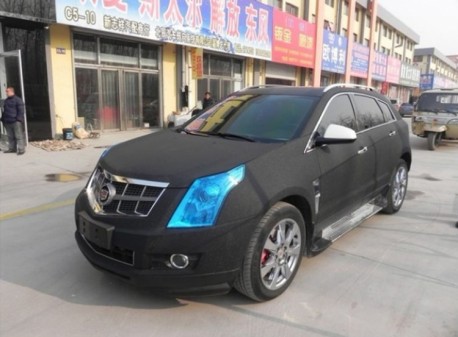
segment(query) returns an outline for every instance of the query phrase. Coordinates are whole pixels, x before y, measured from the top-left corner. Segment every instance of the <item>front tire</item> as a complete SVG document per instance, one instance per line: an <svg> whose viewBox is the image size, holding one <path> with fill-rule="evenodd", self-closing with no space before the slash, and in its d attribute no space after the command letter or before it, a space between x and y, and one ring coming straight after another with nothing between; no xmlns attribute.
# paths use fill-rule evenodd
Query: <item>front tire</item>
<svg viewBox="0 0 458 337"><path fill-rule="evenodd" d="M294 278L300 265L305 246L305 224L302 216L298 209L290 204L283 202L277 202L264 216L258 224L249 243L248 249L242 265L241 271L234 285L239 292L256 301L264 301L272 299L278 296L286 290Z"/></svg>
<svg viewBox="0 0 458 337"><path fill-rule="evenodd" d="M436 149L440 142L442 137L442 134L437 132L429 132L427 142L428 140L428 149L432 151L433 151Z"/></svg>
<svg viewBox="0 0 458 337"><path fill-rule="evenodd" d="M389 189L387 195L387 205L382 211L387 214L391 214L395 213L399 211L404 201L407 192L408 178L408 170L406 162L401 159L392 176Z"/></svg>

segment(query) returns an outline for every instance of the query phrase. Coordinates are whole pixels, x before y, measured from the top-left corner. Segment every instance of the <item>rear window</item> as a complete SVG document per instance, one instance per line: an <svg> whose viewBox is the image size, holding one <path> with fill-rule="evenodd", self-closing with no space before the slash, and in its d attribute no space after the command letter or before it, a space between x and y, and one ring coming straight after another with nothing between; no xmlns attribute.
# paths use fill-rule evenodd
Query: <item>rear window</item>
<svg viewBox="0 0 458 337"><path fill-rule="evenodd" d="M385 119L383 114L380 108L375 99L367 96L357 95L354 96L357 108L357 118L359 130L363 130L371 128L384 123Z"/></svg>
<svg viewBox="0 0 458 337"><path fill-rule="evenodd" d="M417 111L436 112L447 112L458 113L458 93L423 93L420 97L417 104Z"/></svg>
<svg viewBox="0 0 458 337"><path fill-rule="evenodd" d="M289 95L240 95L238 96L232 96L211 108L193 120L185 126L185 131L191 131L210 134L223 133L248 137L256 141L265 142L287 141L298 136L300 134L310 117L317 99L316 97Z"/></svg>
<svg viewBox="0 0 458 337"><path fill-rule="evenodd" d="M379 104L382 110L384 117L384 118L386 122L391 121L395 119L390 109L387 104L383 103L384 102L379 101Z"/></svg>

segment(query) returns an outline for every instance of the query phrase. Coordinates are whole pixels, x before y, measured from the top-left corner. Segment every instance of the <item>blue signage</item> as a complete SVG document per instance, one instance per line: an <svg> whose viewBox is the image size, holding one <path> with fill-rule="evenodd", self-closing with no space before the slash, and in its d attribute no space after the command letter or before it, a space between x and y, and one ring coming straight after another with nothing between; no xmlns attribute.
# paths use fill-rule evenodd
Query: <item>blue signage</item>
<svg viewBox="0 0 458 337"><path fill-rule="evenodd" d="M352 51L351 74L353 76L367 78L368 74L369 62L369 51L370 53L369 47L360 44L354 43L353 46Z"/></svg>
<svg viewBox="0 0 458 337"><path fill-rule="evenodd" d="M348 42L346 37L335 34L327 30L324 31L323 40L322 63L322 69L327 71L344 74L345 72L346 60L346 56L347 46Z"/></svg>
<svg viewBox="0 0 458 337"><path fill-rule="evenodd" d="M434 74L421 74L420 79L420 89L423 90L429 90L433 88L434 78Z"/></svg>
<svg viewBox="0 0 458 337"><path fill-rule="evenodd" d="M273 8L263 4L256 0L229 0L223 1L203 0L56 0L56 19L58 23L82 27L107 32L191 46L257 58L271 60L273 15Z"/></svg>
<svg viewBox="0 0 458 337"><path fill-rule="evenodd" d="M374 79L380 81L386 81L387 73L387 69L388 59L387 55L384 54L379 52L375 52L375 56L373 64L372 73L373 80Z"/></svg>

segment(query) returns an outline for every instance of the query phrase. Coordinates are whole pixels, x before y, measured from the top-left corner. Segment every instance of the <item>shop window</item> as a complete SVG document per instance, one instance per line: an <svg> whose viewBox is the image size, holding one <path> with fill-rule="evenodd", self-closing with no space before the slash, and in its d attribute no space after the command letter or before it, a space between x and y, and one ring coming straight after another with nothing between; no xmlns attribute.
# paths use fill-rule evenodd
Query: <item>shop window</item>
<svg viewBox="0 0 458 337"><path fill-rule="evenodd" d="M349 12L349 5L348 1L344 1L344 5L343 14L347 16L348 16Z"/></svg>
<svg viewBox="0 0 458 337"><path fill-rule="evenodd" d="M370 17L368 16L366 16L366 21L365 19L366 23L366 27L369 28L370 28Z"/></svg>
<svg viewBox="0 0 458 337"><path fill-rule="evenodd" d="M85 126L100 130L113 129L119 129L123 130L145 126L156 127L161 125L161 106L159 98L160 88L159 84L160 66L158 61L160 48L154 45L141 44L101 37L86 36L81 34L74 34L74 53L78 117L83 117ZM89 68L86 63L94 63Z"/></svg>
<svg viewBox="0 0 458 337"><path fill-rule="evenodd" d="M208 75L210 73L209 68L210 65L209 60L209 55L204 55L203 60L203 71L204 75Z"/></svg>
<svg viewBox="0 0 458 337"><path fill-rule="evenodd" d="M242 88L243 61L239 59L235 59L209 54L204 54L204 78L198 80L197 85L197 100L202 100L205 92L210 91L214 99L218 100L222 99L232 92L239 90Z"/></svg>
<svg viewBox="0 0 458 337"><path fill-rule="evenodd" d="M234 78L240 80L242 79L242 70L243 64L241 60L234 60L233 63L233 68Z"/></svg>
<svg viewBox="0 0 458 337"><path fill-rule="evenodd" d="M93 64L97 63L97 39L93 36L89 36L85 35L75 34L73 41L74 53L75 61L82 63L86 63Z"/></svg>
<svg viewBox="0 0 458 337"><path fill-rule="evenodd" d="M102 64L111 65L120 65L128 67L139 67L139 51L138 44L102 38L100 41L100 60Z"/></svg>
<svg viewBox="0 0 458 337"><path fill-rule="evenodd" d="M216 56L212 56L210 60L210 63L211 75L224 76L231 76L231 59L229 58L222 57Z"/></svg>
<svg viewBox="0 0 458 337"><path fill-rule="evenodd" d="M298 15L298 11L299 13L298 7L295 6L288 3L286 3L285 11L288 13L293 15L297 17Z"/></svg>
<svg viewBox="0 0 458 337"><path fill-rule="evenodd" d="M141 68L146 69L158 69L158 48L154 46L145 45L141 45Z"/></svg>
<svg viewBox="0 0 458 337"><path fill-rule="evenodd" d="M329 6L334 7L334 0L325 0L325 4Z"/></svg>

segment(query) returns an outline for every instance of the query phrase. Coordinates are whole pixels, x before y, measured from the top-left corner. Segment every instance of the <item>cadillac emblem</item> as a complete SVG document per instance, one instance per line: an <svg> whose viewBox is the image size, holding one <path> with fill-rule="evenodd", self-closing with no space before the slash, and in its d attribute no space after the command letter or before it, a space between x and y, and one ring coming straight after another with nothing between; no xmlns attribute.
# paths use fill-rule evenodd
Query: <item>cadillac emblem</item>
<svg viewBox="0 0 458 337"><path fill-rule="evenodd" d="M112 184L108 183L100 187L97 194L96 195L98 203L103 206L108 205L113 199L116 194L116 189Z"/></svg>

